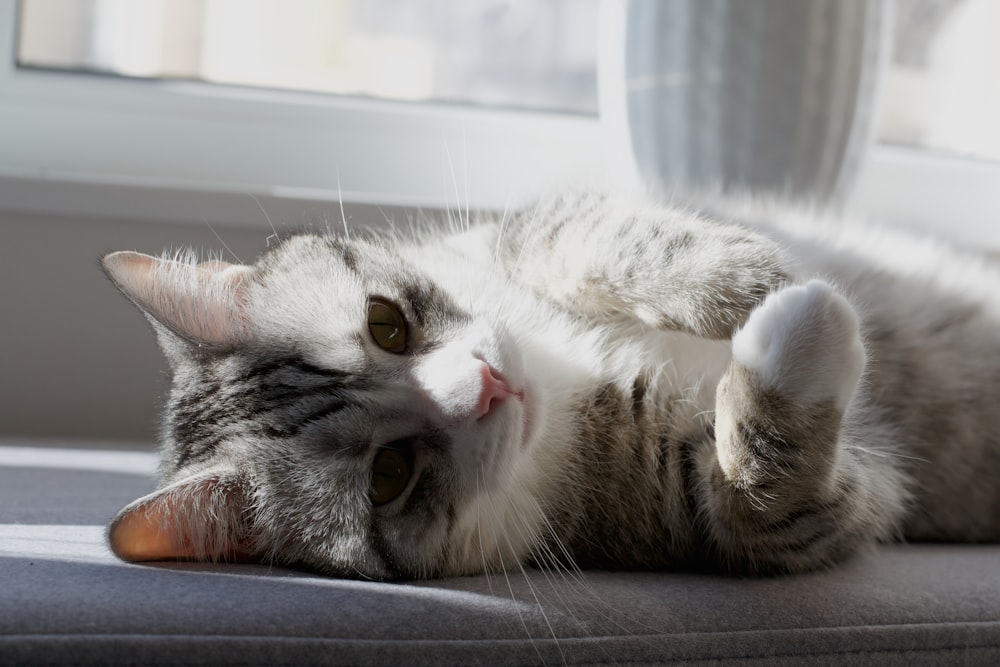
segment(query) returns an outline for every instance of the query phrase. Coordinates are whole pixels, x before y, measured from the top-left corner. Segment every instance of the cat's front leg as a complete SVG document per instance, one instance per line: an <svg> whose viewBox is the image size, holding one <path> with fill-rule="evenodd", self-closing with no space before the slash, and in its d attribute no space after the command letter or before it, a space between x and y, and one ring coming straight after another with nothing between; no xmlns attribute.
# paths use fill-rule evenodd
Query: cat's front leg
<svg viewBox="0 0 1000 667"><path fill-rule="evenodd" d="M729 339L766 295L788 282L790 273L780 248L768 238L742 226L709 220L685 209L645 205L595 195L580 199L552 201L527 215L515 218L503 233L504 258L511 278L576 313L599 321L630 317L650 327L680 331L715 339Z"/></svg>
<svg viewBox="0 0 1000 667"><path fill-rule="evenodd" d="M867 457L852 447L843 425L865 368L865 354L857 316L851 305L824 282L813 281L804 285L787 287L769 296L733 339L733 361L717 388L715 450L701 461L702 494L699 499L707 538L724 567L741 573L806 571L837 561L866 541L887 536L902 509L902 488L896 472L875 457Z"/></svg>

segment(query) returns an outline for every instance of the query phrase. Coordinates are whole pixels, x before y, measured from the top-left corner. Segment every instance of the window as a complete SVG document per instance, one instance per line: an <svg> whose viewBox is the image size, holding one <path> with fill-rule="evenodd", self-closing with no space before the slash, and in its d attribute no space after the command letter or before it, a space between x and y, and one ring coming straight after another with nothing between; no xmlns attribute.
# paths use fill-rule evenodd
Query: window
<svg viewBox="0 0 1000 667"><path fill-rule="evenodd" d="M334 204L341 200L385 205L505 208L561 182L588 178L600 170L596 93L597 0L536 2L488 0L428 0L418 4L388 0L25 0L0 2L0 74L0 126L19 130L0 134L0 194L8 207L133 217L239 222L255 215L253 199Z"/></svg>
<svg viewBox="0 0 1000 667"><path fill-rule="evenodd" d="M249 194L263 201L336 204L340 200L389 205L502 209L562 183L608 178L598 111L598 33L605 29L595 0L35 0L0 0L0 100L0 190L7 207L133 217L263 223ZM848 207L863 214L930 228L942 225L968 242L1000 244L1000 39L991 38L1000 22L1000 4L992 0L892 0L893 20L873 145L864 158Z"/></svg>
<svg viewBox="0 0 1000 667"><path fill-rule="evenodd" d="M168 78L423 102L436 101L596 115L597 109L596 76L597 0L548 0L544 2L513 2L505 0L440 0L417 2L380 0L23 0L17 56L19 66L148 78Z"/></svg>
<svg viewBox="0 0 1000 667"><path fill-rule="evenodd" d="M882 143L916 147L979 159L1000 160L1000 61L1000 42L995 34L1000 24L1000 4L992 0L895 0L895 22L890 60L884 79L884 101L879 120L878 137Z"/></svg>
<svg viewBox="0 0 1000 667"><path fill-rule="evenodd" d="M861 170L849 207L865 216L885 219L945 234L973 247L1000 249L1000 123L1000 44L995 35L1000 22L1000 4L992 0L894 0L890 4L892 30L876 128L877 144L870 150Z"/></svg>

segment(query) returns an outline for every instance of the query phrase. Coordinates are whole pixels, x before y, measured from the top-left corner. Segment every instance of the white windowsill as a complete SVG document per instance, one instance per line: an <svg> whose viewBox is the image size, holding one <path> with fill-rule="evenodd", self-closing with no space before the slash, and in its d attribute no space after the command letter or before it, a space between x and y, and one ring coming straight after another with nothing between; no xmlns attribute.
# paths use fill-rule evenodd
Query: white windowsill
<svg viewBox="0 0 1000 667"><path fill-rule="evenodd" d="M855 187L847 204L847 209L869 219L923 230L974 249L1000 251L1000 163L969 159L923 150L880 145L873 148L863 162Z"/></svg>

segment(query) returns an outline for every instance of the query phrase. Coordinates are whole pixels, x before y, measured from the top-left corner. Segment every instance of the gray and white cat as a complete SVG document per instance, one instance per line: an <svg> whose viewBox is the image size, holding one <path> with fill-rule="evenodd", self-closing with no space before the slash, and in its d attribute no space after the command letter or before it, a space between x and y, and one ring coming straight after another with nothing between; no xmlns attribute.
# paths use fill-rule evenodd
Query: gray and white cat
<svg viewBox="0 0 1000 667"><path fill-rule="evenodd" d="M102 260L108 276L151 320L174 377L165 413L161 488L124 508L108 529L116 554L127 560L244 558L309 567L332 575L381 579L432 577L501 570L526 562L619 568L709 567L736 573L794 573L834 564L866 544L892 539L984 541L1000 539L1000 271L983 259L889 232L866 232L803 210L719 203L716 212L592 194L556 197L501 221L411 235L292 236L248 266L115 252Z"/></svg>

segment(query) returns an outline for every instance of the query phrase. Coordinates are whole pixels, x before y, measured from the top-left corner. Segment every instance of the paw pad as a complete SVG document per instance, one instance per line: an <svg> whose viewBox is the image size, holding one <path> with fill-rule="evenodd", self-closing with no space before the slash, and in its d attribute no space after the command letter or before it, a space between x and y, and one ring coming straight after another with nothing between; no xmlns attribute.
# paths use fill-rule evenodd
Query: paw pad
<svg viewBox="0 0 1000 667"><path fill-rule="evenodd" d="M844 408L854 392L865 365L865 354L859 331L858 317L849 302L824 281L813 280L805 284L790 286L771 294L750 316L745 326L734 337L732 345L734 360L746 367L764 388L777 391L797 401L812 403L832 400L838 408Z"/></svg>

